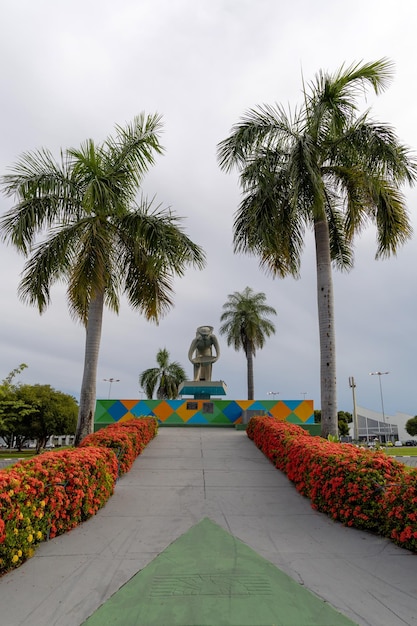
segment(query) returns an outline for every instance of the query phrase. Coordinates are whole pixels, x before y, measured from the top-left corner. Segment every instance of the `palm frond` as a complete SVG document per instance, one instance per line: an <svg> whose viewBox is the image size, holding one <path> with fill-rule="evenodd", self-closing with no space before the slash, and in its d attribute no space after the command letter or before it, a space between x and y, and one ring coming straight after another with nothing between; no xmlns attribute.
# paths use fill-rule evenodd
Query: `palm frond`
<svg viewBox="0 0 417 626"><path fill-rule="evenodd" d="M247 191L236 213L233 225L234 245L235 252L243 252L257 255L260 260L260 265L275 275L283 277L288 274L298 277L304 230L303 217L294 209L291 184L287 170L279 169L277 174L266 167ZM258 175L260 169L258 164Z"/></svg>
<svg viewBox="0 0 417 626"><path fill-rule="evenodd" d="M117 313L119 308L117 274L114 269L114 260L112 263L112 230L108 224L103 226L98 218L93 218L84 219L75 226L78 235L76 252L73 261L69 278L67 293L71 314L86 323L90 303L96 292L103 292L107 303L111 303L113 308Z"/></svg>
<svg viewBox="0 0 417 626"><path fill-rule="evenodd" d="M37 306L40 313L44 312L50 301L50 288L56 282L63 279L68 276L70 269L73 255L71 235L64 231L56 231L52 237L46 242L35 247L33 253L24 266L23 276L18 288L19 297L25 302Z"/></svg>
<svg viewBox="0 0 417 626"><path fill-rule="evenodd" d="M139 381L140 387L143 388L146 394L147 398L152 399L154 391L158 383L159 375L159 368L149 368L143 372L140 376Z"/></svg>
<svg viewBox="0 0 417 626"><path fill-rule="evenodd" d="M345 216L342 210L338 209L337 204L337 198L328 193L326 197L326 217L329 231L330 251L330 257L332 261L339 270L349 271L353 266L353 253L351 243L351 239L344 228L345 222Z"/></svg>
<svg viewBox="0 0 417 626"><path fill-rule="evenodd" d="M397 187L386 184L379 191L375 190L375 203L377 207L376 216L377 238L378 242L376 258L383 258L397 253L398 247L402 245L410 239L413 232L408 215L404 197Z"/></svg>
<svg viewBox="0 0 417 626"><path fill-rule="evenodd" d="M170 211L155 207L143 200L141 205L135 210L114 220L113 223L117 233L117 242L116 246L118 261L119 280L132 307L141 310L148 318L156 320L169 309L172 304L174 276L182 276L187 266L192 265L201 269L205 263L204 251L187 237L179 225L182 220Z"/></svg>
<svg viewBox="0 0 417 626"><path fill-rule="evenodd" d="M127 182L131 181L137 188L140 184L143 176L155 162L154 154L162 154L164 150L159 141L159 136L162 129L162 117L157 114L146 116L143 112L125 126L117 125L116 129L117 133L115 137L108 137L104 144L104 148L109 167L113 173L118 172Z"/></svg>
<svg viewBox="0 0 417 626"><path fill-rule="evenodd" d="M23 154L19 160L13 168L13 173L2 177L1 182L4 192L8 196L16 196L17 204L0 219L0 226L3 240L8 240L20 251L27 254L34 243L36 236L46 228L52 225L65 214L69 216L80 201L77 192L71 184L68 176L66 159L61 154L62 160L61 165L56 162L49 151L41 150L37 152Z"/></svg>
<svg viewBox="0 0 417 626"><path fill-rule="evenodd" d="M321 71L317 75L315 81L310 84L310 92L306 94L305 121L309 133L319 142L330 135L339 136L354 121L357 108L357 98L366 92L366 87L371 86L377 94L387 86L392 77L393 64L386 58L370 63L355 63L347 67L343 66L333 74Z"/></svg>
<svg viewBox="0 0 417 626"><path fill-rule="evenodd" d="M240 123L232 127L231 135L225 140L218 144L218 160L220 168L229 173L233 167L243 168L248 160L254 157L264 148L275 149L291 142L295 123L279 105L272 107L268 105L264 105L248 111Z"/></svg>
<svg viewBox="0 0 417 626"><path fill-rule="evenodd" d="M337 146L338 150L334 158L343 159L351 159L354 155L358 165L371 174L377 174L393 181L398 185L405 183L413 186L417 179L417 160L415 154L406 146L400 142L393 128L389 125L368 120L368 116L364 115L357 120L340 139Z"/></svg>

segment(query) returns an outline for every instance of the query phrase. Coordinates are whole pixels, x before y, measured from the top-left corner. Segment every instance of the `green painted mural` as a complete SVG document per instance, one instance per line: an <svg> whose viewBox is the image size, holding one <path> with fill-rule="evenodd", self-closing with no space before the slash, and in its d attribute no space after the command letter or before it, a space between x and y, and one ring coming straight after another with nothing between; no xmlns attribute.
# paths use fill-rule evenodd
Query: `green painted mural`
<svg viewBox="0 0 417 626"><path fill-rule="evenodd" d="M314 424L314 408L312 400L217 400L184 399L160 401L144 399L120 400L97 400L95 416L95 430L113 423L141 416L153 416L157 418L160 425L185 426L233 426L243 423L245 415L264 414L269 415L281 420L303 425Z"/></svg>

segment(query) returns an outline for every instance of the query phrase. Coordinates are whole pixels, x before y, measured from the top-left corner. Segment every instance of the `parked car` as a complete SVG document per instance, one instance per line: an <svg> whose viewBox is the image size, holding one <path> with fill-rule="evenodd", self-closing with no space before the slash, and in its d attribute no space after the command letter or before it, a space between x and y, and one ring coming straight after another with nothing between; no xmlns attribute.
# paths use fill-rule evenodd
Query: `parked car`
<svg viewBox="0 0 417 626"><path fill-rule="evenodd" d="M403 445L401 441L395 441L394 446L397 447L402 447L402 445Z"/></svg>
<svg viewBox="0 0 417 626"><path fill-rule="evenodd" d="M417 446L417 440L407 440L404 445L407 446L413 447Z"/></svg>

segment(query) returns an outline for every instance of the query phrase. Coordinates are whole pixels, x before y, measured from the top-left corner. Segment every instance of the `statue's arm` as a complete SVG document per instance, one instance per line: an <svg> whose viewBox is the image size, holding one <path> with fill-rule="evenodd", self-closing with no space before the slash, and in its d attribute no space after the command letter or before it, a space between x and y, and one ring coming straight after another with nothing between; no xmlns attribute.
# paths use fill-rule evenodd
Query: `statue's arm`
<svg viewBox="0 0 417 626"><path fill-rule="evenodd" d="M220 356L220 347L216 336L214 334L212 337L213 341L213 345L215 349L216 353L215 361L213 361L213 362L217 361Z"/></svg>
<svg viewBox="0 0 417 626"><path fill-rule="evenodd" d="M194 339L191 344L190 347L188 354L188 357L189 361L193 363L193 354L195 350L196 344L196 339Z"/></svg>

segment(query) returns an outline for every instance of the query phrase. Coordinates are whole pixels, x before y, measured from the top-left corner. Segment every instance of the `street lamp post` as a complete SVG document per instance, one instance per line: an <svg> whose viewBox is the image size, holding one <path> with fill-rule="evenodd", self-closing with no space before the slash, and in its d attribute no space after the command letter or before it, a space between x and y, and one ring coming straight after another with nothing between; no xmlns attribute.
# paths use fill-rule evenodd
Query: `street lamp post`
<svg viewBox="0 0 417 626"><path fill-rule="evenodd" d="M356 384L353 376L349 378L349 385L352 389L353 401L353 411L354 433L354 441L358 441L359 439L358 418L357 414L356 395L355 391L356 387Z"/></svg>
<svg viewBox="0 0 417 626"><path fill-rule="evenodd" d="M273 391L269 391L268 393L267 391L267 395L272 395L274 398L275 400L276 396L278 396L280 392Z"/></svg>
<svg viewBox="0 0 417 626"><path fill-rule="evenodd" d="M382 411L383 421L384 425L386 423L384 407L383 396L381 378L382 375L386 375L390 373L388 371L384 372L378 371L376 372L372 372L368 374L371 375L377 375L379 379L380 392Z"/></svg>
<svg viewBox="0 0 417 626"><path fill-rule="evenodd" d="M112 383L116 382L120 382L120 379L110 378L108 379L103 379L104 382L109 382L109 388L108 399L110 399L110 398Z"/></svg>

